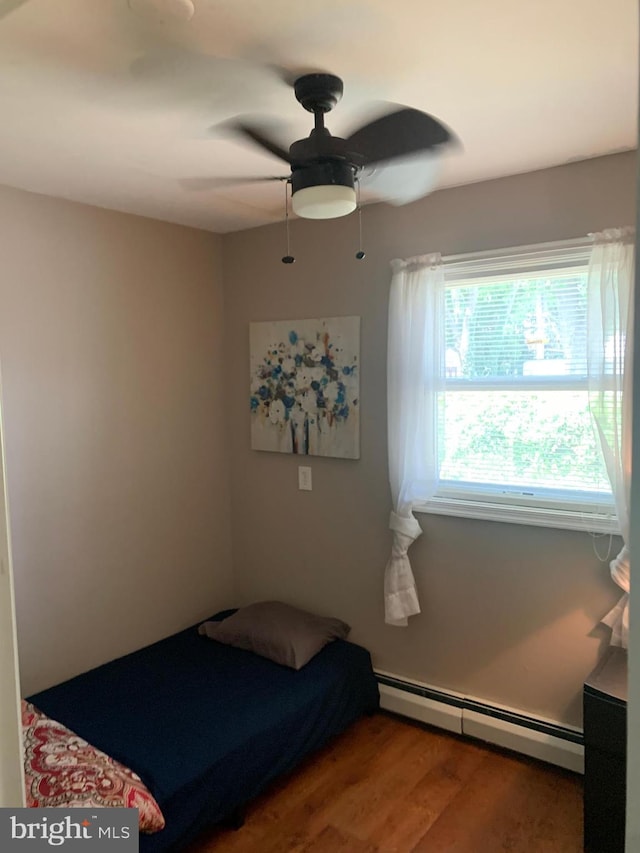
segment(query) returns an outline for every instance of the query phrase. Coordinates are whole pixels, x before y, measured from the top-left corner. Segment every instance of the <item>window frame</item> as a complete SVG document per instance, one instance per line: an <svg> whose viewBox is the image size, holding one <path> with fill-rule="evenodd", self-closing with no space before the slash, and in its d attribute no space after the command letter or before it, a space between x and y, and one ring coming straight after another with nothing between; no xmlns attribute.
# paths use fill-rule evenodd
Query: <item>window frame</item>
<svg viewBox="0 0 640 853"><path fill-rule="evenodd" d="M537 488L535 501L530 500L524 488L486 484L451 485L452 481L442 480L434 497L427 501L416 500L414 510L419 513L429 513L546 527L616 534L620 532L612 493ZM446 288L479 284L484 280L493 282L527 277L564 276L577 272L583 273L588 266L592 243L592 237L583 239L550 243L447 257L443 259ZM473 390L555 390L585 390L588 386L587 374L552 377L523 376L473 380L461 378L445 378L443 383ZM567 500L574 493L575 501Z"/></svg>

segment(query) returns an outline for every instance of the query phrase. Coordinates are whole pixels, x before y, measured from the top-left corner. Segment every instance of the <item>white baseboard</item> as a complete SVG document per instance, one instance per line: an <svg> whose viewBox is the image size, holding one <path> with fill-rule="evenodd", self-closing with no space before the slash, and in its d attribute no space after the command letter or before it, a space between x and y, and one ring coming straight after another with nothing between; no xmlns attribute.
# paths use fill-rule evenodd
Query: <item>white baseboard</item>
<svg viewBox="0 0 640 853"><path fill-rule="evenodd" d="M580 729L525 714L517 710L489 704L476 699L445 691L417 682L410 682L386 672L378 671L381 705L383 709L456 733L466 735L580 773L584 773L584 751Z"/></svg>
<svg viewBox="0 0 640 853"><path fill-rule="evenodd" d="M416 695L384 684L379 684L381 707L392 712L462 735L462 722L461 709L421 696Z"/></svg>
<svg viewBox="0 0 640 853"><path fill-rule="evenodd" d="M470 736L579 773L584 773L584 748L582 744L578 744L534 729L515 724L473 711L463 710L463 733Z"/></svg>

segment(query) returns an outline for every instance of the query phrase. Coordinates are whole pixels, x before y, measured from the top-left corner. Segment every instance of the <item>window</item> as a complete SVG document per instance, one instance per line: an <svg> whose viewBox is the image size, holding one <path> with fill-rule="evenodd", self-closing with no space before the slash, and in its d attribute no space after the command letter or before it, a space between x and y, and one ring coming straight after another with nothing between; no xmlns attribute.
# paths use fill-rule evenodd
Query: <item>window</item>
<svg viewBox="0 0 640 853"><path fill-rule="evenodd" d="M445 334L444 389L438 400L438 445L440 484L435 497L422 508L442 513L598 531L617 530L611 489L590 416L587 382L587 268L590 249L588 245L558 246L498 253L445 264L444 330Z"/></svg>

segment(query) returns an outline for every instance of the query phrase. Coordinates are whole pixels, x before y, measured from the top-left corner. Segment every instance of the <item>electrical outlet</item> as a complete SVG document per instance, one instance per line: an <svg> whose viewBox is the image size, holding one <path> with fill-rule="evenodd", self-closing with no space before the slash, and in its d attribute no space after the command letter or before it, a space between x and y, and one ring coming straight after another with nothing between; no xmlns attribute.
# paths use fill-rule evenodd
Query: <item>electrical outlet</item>
<svg viewBox="0 0 640 853"><path fill-rule="evenodd" d="M312 471L311 467L299 466L298 469L298 486L299 490L312 490Z"/></svg>

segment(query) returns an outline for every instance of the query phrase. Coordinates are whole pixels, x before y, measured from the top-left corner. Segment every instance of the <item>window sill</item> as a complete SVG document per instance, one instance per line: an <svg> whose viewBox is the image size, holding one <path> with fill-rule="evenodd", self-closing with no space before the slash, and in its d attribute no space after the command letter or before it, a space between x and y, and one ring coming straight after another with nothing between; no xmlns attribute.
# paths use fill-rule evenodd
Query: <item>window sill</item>
<svg viewBox="0 0 640 853"><path fill-rule="evenodd" d="M413 508L414 512L436 514L516 524L575 530L592 533L606 533L621 535L616 516L573 510L503 504L481 501L460 500L449 498L435 498L428 502L414 504Z"/></svg>

